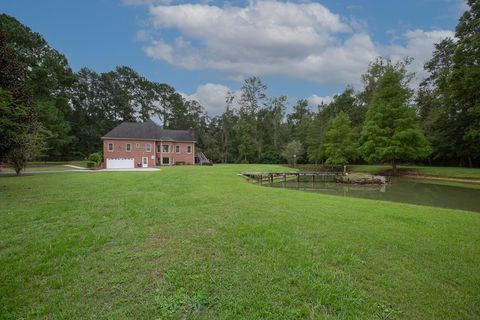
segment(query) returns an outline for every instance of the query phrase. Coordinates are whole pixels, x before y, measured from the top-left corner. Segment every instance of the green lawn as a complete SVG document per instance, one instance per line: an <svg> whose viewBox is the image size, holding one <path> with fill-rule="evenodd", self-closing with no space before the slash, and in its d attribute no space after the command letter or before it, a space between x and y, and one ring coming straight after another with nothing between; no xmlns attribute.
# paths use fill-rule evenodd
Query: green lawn
<svg viewBox="0 0 480 320"><path fill-rule="evenodd" d="M67 164L82 167L87 169L87 161L72 161L70 162L31 162L27 163L26 168L23 172L42 171L56 171L75 170L75 168L70 167L66 166ZM2 168L0 172L14 172L14 169L10 167Z"/></svg>
<svg viewBox="0 0 480 320"><path fill-rule="evenodd" d="M164 167L158 172L61 173L0 178L0 319L58 318L67 319L402 319L478 319L480 315L480 215L475 213L340 197L265 187L248 183L236 173L244 171L275 171L285 169L279 166L217 165L211 167Z"/></svg>
<svg viewBox="0 0 480 320"><path fill-rule="evenodd" d="M84 160L81 160L77 161L72 161L68 162L69 165L73 165L85 168L87 168L87 164L89 161Z"/></svg>
<svg viewBox="0 0 480 320"><path fill-rule="evenodd" d="M74 170L74 168L65 166L66 165L47 165L45 166L27 166L22 172L43 171L57 171ZM7 167L9 168L2 168L1 172L14 172L16 171L12 168Z"/></svg>

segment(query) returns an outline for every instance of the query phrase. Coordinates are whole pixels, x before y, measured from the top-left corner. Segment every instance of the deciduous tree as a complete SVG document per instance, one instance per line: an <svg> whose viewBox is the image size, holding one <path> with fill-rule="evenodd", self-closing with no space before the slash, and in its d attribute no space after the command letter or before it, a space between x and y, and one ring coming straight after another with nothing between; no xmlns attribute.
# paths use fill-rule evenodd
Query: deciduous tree
<svg viewBox="0 0 480 320"><path fill-rule="evenodd" d="M319 164L324 160L323 147L326 132L328 123L330 119L329 115L322 111L328 106L323 103L318 106L318 111L315 115L308 129L307 141L307 150L308 160L312 163Z"/></svg>
<svg viewBox="0 0 480 320"><path fill-rule="evenodd" d="M288 162L290 164L294 166L296 165L296 161L298 156L303 152L303 148L301 143L296 140L292 140L294 141L289 142L286 146L282 153L282 155Z"/></svg>
<svg viewBox="0 0 480 320"><path fill-rule="evenodd" d="M29 105L35 105L38 119L48 132L47 139L47 153L53 156L59 156L65 153L66 147L73 139L70 124L66 119L70 111L69 103L70 89L75 80L74 74L70 68L66 57L50 46L41 35L35 32L12 17L5 14L0 14L0 29L6 33L5 39L10 50L15 53L16 57L25 70L25 84L30 94L31 102L24 102ZM16 97L18 95L12 92Z"/></svg>

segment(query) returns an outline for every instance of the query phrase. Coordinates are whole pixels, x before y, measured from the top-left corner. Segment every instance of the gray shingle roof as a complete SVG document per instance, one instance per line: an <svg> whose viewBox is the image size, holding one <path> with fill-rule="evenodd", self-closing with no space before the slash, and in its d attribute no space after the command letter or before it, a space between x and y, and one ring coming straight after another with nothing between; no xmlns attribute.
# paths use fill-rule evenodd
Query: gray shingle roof
<svg viewBox="0 0 480 320"><path fill-rule="evenodd" d="M123 122L102 137L105 138L113 138L136 139L147 139L167 141L196 141L194 130L173 130L163 129L151 120L141 123Z"/></svg>

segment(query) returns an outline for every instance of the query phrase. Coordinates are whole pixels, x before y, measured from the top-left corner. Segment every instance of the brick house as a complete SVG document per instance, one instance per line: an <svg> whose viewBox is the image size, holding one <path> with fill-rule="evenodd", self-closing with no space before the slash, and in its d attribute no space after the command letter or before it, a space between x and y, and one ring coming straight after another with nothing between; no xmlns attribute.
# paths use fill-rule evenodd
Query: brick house
<svg viewBox="0 0 480 320"><path fill-rule="evenodd" d="M103 142L104 168L130 168L153 167L157 165L195 164L195 134L193 129L187 130L171 130L163 129L151 120L141 123L136 123L124 122L119 125L102 137Z"/></svg>

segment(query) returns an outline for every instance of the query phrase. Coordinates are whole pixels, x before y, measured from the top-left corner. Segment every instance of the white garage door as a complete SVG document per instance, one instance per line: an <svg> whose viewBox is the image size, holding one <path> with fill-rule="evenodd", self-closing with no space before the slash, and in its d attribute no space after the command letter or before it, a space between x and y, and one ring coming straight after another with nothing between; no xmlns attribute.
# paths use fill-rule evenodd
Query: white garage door
<svg viewBox="0 0 480 320"><path fill-rule="evenodd" d="M132 158L107 158L106 163L106 168L110 169L129 168L134 168L134 159Z"/></svg>

